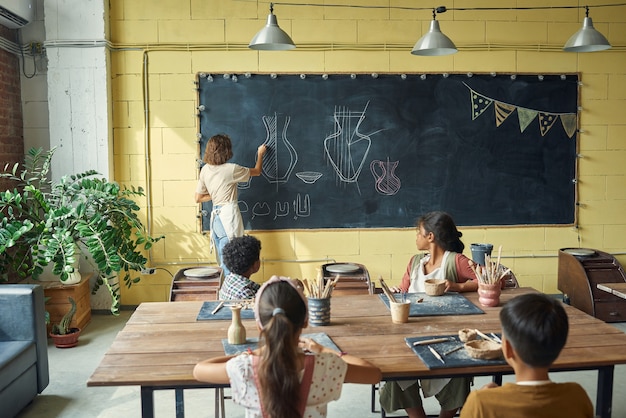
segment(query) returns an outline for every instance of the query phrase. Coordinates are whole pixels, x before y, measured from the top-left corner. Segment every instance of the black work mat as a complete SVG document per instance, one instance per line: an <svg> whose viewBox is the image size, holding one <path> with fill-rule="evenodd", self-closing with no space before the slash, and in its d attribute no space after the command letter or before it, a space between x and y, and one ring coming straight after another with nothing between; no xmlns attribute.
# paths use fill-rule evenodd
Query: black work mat
<svg viewBox="0 0 626 418"><path fill-rule="evenodd" d="M229 304L226 300L224 307L223 305L214 315L212 311L219 305L220 301L205 301L202 306L196 319L197 321L204 320L232 320L231 307L225 306ZM254 314L253 309L241 309L241 319L254 319Z"/></svg>
<svg viewBox="0 0 626 418"><path fill-rule="evenodd" d="M406 337L405 342L429 369L479 366L486 365L494 365L507 364L503 358L492 360L477 359L469 356L464 347L449 354L444 354L464 344L459 340L458 335L438 335L435 336ZM413 343L418 341L434 339L436 338L450 338L450 341L438 343L414 346ZM443 358L444 362L436 358L434 354L430 351L429 346L431 347Z"/></svg>
<svg viewBox="0 0 626 418"><path fill-rule="evenodd" d="M229 344L227 339L222 339L225 355L233 355L247 351L248 349L253 350L258 347L258 337L253 338L248 338L244 344L237 344L239 345ZM319 344L339 352L341 351L328 335L325 333L313 333L311 334L302 334L300 337L312 339Z"/></svg>
<svg viewBox="0 0 626 418"><path fill-rule="evenodd" d="M430 316L453 315L463 315L482 314L485 312L475 305L462 295L456 292L448 292L440 296L429 296L422 292L418 293L409 293L405 294L407 301L411 301L409 317ZM389 309L389 300L385 294L379 294L380 299ZM401 302L402 294L394 294L396 301ZM422 302L418 302L421 298Z"/></svg>

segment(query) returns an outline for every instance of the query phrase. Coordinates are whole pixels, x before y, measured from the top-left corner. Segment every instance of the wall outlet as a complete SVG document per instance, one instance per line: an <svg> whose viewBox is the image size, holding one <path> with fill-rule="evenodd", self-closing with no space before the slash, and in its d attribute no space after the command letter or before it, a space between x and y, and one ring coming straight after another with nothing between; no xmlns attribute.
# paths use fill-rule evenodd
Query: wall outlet
<svg viewBox="0 0 626 418"><path fill-rule="evenodd" d="M142 275L151 275L155 274L156 268L145 268L140 271Z"/></svg>

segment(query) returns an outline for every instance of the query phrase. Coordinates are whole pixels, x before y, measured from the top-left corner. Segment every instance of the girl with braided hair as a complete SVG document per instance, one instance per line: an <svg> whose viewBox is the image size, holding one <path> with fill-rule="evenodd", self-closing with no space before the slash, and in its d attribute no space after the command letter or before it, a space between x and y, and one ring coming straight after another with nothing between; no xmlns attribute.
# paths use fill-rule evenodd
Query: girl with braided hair
<svg viewBox="0 0 626 418"><path fill-rule="evenodd" d="M343 383L375 384L381 380L381 373L379 369L365 360L322 346L311 339L301 338L302 329L308 325L308 315L307 300L294 280L284 277L274 276L258 290L255 301L255 319L260 332L260 345L257 349L234 356L223 356L209 359L197 364L194 369L194 376L197 380L214 383L230 383L233 401L246 408L246 418L281 418L326 417L328 402L339 399Z"/></svg>

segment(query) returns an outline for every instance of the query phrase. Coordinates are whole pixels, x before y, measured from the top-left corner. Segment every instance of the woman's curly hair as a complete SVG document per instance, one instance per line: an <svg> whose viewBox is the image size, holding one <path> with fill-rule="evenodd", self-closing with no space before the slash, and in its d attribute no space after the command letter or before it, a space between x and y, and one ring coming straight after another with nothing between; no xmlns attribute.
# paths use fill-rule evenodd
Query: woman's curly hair
<svg viewBox="0 0 626 418"><path fill-rule="evenodd" d="M225 134L217 134L210 138L206 145L203 160L204 162L211 165L220 165L225 163L233 157L232 145L230 137Z"/></svg>

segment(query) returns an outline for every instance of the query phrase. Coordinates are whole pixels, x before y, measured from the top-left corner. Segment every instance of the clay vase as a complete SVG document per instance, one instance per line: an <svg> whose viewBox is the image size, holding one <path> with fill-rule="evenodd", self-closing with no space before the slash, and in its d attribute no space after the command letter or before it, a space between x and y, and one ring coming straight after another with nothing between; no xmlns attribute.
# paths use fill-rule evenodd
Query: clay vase
<svg viewBox="0 0 626 418"><path fill-rule="evenodd" d="M231 306L232 317L232 321L228 329L227 336L228 334L228 343L233 345L244 344L246 341L246 330L241 321L241 306Z"/></svg>
<svg viewBox="0 0 626 418"><path fill-rule="evenodd" d="M495 307L499 305L501 292L501 285L499 282L493 284L479 283L478 286L479 303L485 307Z"/></svg>

